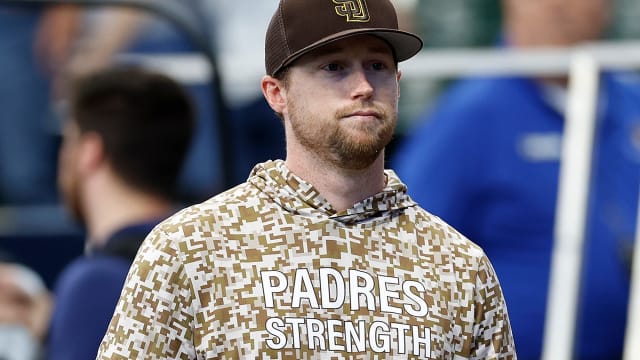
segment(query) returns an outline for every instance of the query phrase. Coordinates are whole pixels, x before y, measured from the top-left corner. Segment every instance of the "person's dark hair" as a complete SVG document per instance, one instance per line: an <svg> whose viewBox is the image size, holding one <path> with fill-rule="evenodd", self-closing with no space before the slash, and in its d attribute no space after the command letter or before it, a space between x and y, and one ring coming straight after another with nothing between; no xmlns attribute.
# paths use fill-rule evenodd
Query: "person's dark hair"
<svg viewBox="0 0 640 360"><path fill-rule="evenodd" d="M85 76L76 82L71 97L71 120L76 122L81 133L94 132L100 136L104 144L106 155L114 169L125 182L143 191L172 199L176 193L178 179L191 139L195 123L195 111L189 95L178 83L166 76L136 67L114 67Z"/></svg>

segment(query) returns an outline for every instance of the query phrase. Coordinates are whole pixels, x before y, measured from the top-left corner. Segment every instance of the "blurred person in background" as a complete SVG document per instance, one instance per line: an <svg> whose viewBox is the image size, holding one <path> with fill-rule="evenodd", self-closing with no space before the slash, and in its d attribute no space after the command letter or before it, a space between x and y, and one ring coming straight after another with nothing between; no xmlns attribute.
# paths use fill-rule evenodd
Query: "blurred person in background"
<svg viewBox="0 0 640 360"><path fill-rule="evenodd" d="M108 1L100 6L62 6L56 11L48 11L37 24L36 50L44 68L55 70L50 72L49 102L51 107L63 114L67 105L67 92L74 80L84 75L107 67L113 64L143 64L148 67L159 66L157 62L147 66L147 60L152 62L162 55L190 55L199 51L185 31L162 16L157 16L153 12L126 6L111 6ZM168 66L161 63L159 70L181 82L193 99L198 115L197 128L180 177L179 196L186 201L195 201L205 198L222 189L222 182L220 174L221 159L210 154L218 152L219 136L215 128L216 107L215 92L209 78L193 79L193 69L186 69L191 78L184 80L179 75L186 72L184 67L170 61ZM197 0L174 3L174 8L187 10L182 13L195 28L204 28L206 19L196 8Z"/></svg>
<svg viewBox="0 0 640 360"><path fill-rule="evenodd" d="M217 103L216 90L209 77L197 79L192 76L183 83L194 99L198 110L198 128L187 159L180 187L182 194L190 201L199 201L222 189L225 180L220 137L225 136L232 148L228 152L234 154L233 174L226 174L235 184L243 181L257 159L262 160L279 157L284 148L284 135L279 126L277 117L273 114L254 84L261 80L261 59L248 44L263 40L262 30L267 24L276 2L272 0L259 1L247 0L233 2L215 1L200 2L193 0L174 4L191 24L205 36L202 41L213 44L219 67L218 74L225 73L222 79L224 104ZM81 8L80 15L75 18L77 32L73 49L55 83L55 92L64 95L66 84L74 78L114 63L148 61L160 56L181 56L201 55L201 50L183 30L161 17L132 8L108 6L104 8ZM217 125L220 113L218 107L226 105L230 134L221 134ZM184 63L170 62L162 71L184 73ZM252 74L252 69L258 69L257 74ZM197 73L190 69L186 70L192 74ZM67 41L62 33L62 42Z"/></svg>
<svg viewBox="0 0 640 360"><path fill-rule="evenodd" d="M509 308L519 359L539 359L541 354L559 173L559 164L567 94L567 78L484 77L472 79L462 79L445 92L433 108L423 114L395 154L391 165L406 182L411 196L428 210L441 217L485 249L500 278ZM640 89L635 79L625 74L607 72L602 75L597 108L598 125L583 275L574 354L579 359L617 359L622 355L630 271L630 252L635 226L640 163ZM612 2L608 0L503 0L504 24L504 45L512 47L568 47L602 37L609 20Z"/></svg>
<svg viewBox="0 0 640 360"><path fill-rule="evenodd" d="M51 300L49 292L40 276L33 270L15 261L13 257L7 253L0 251L0 359L7 360L32 360L39 359L42 354L42 345L46 330L49 323L51 310Z"/></svg>
<svg viewBox="0 0 640 360"><path fill-rule="evenodd" d="M47 358L54 360L92 359L96 356L99 343L105 333L130 265L141 242L157 223L173 212L178 179L193 131L194 115L191 100L181 86L166 76L138 68L126 67L113 67L83 76L71 88L70 113L65 127L59 161L59 186L67 207L77 220L87 228L86 255L71 263L60 276L55 287L55 306L48 339Z"/></svg>

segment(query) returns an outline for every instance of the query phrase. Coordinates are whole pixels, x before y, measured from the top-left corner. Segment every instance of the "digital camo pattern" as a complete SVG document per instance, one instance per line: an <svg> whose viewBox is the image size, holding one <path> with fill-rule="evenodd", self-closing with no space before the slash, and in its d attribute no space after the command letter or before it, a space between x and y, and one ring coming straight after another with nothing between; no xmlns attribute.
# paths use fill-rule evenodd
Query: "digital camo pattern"
<svg viewBox="0 0 640 360"><path fill-rule="evenodd" d="M247 182L199 204L185 209L159 225L146 239L130 271L114 316L100 348L98 359L460 359L516 359L505 302L493 268L481 249L436 217L424 211L407 196L405 187L392 171L387 171L388 184L384 191L337 214L314 188L289 172L282 160L257 165Z"/></svg>

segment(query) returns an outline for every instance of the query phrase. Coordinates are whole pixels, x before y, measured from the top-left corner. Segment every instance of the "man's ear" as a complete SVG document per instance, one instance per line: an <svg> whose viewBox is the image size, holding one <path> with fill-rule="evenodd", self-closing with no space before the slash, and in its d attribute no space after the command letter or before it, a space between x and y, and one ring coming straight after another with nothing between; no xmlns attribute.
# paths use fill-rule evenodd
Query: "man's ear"
<svg viewBox="0 0 640 360"><path fill-rule="evenodd" d="M279 114L283 113L286 107L286 90L284 86L283 82L271 76L265 75L261 82L261 88L264 96L266 100L274 111Z"/></svg>
<svg viewBox="0 0 640 360"><path fill-rule="evenodd" d="M86 173L93 172L101 166L105 160L105 152L103 140L96 132L89 132L82 135L79 146L78 161L78 166L81 172Z"/></svg>

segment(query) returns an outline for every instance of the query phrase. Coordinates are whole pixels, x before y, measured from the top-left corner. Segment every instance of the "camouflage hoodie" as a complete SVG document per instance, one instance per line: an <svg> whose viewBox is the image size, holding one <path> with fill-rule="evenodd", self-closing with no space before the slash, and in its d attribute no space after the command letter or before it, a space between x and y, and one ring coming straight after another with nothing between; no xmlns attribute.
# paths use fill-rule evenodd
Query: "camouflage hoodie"
<svg viewBox="0 0 640 360"><path fill-rule="evenodd" d="M291 173L281 160L257 165L246 182L197 205L187 208L168 219L151 232L141 248L131 269L108 331L100 348L98 359L392 359L424 358L439 359L516 359L504 298L493 268L481 249L436 217L426 212L408 197L405 186L392 171L386 171L387 185L383 191L341 212L336 212L313 186Z"/></svg>

